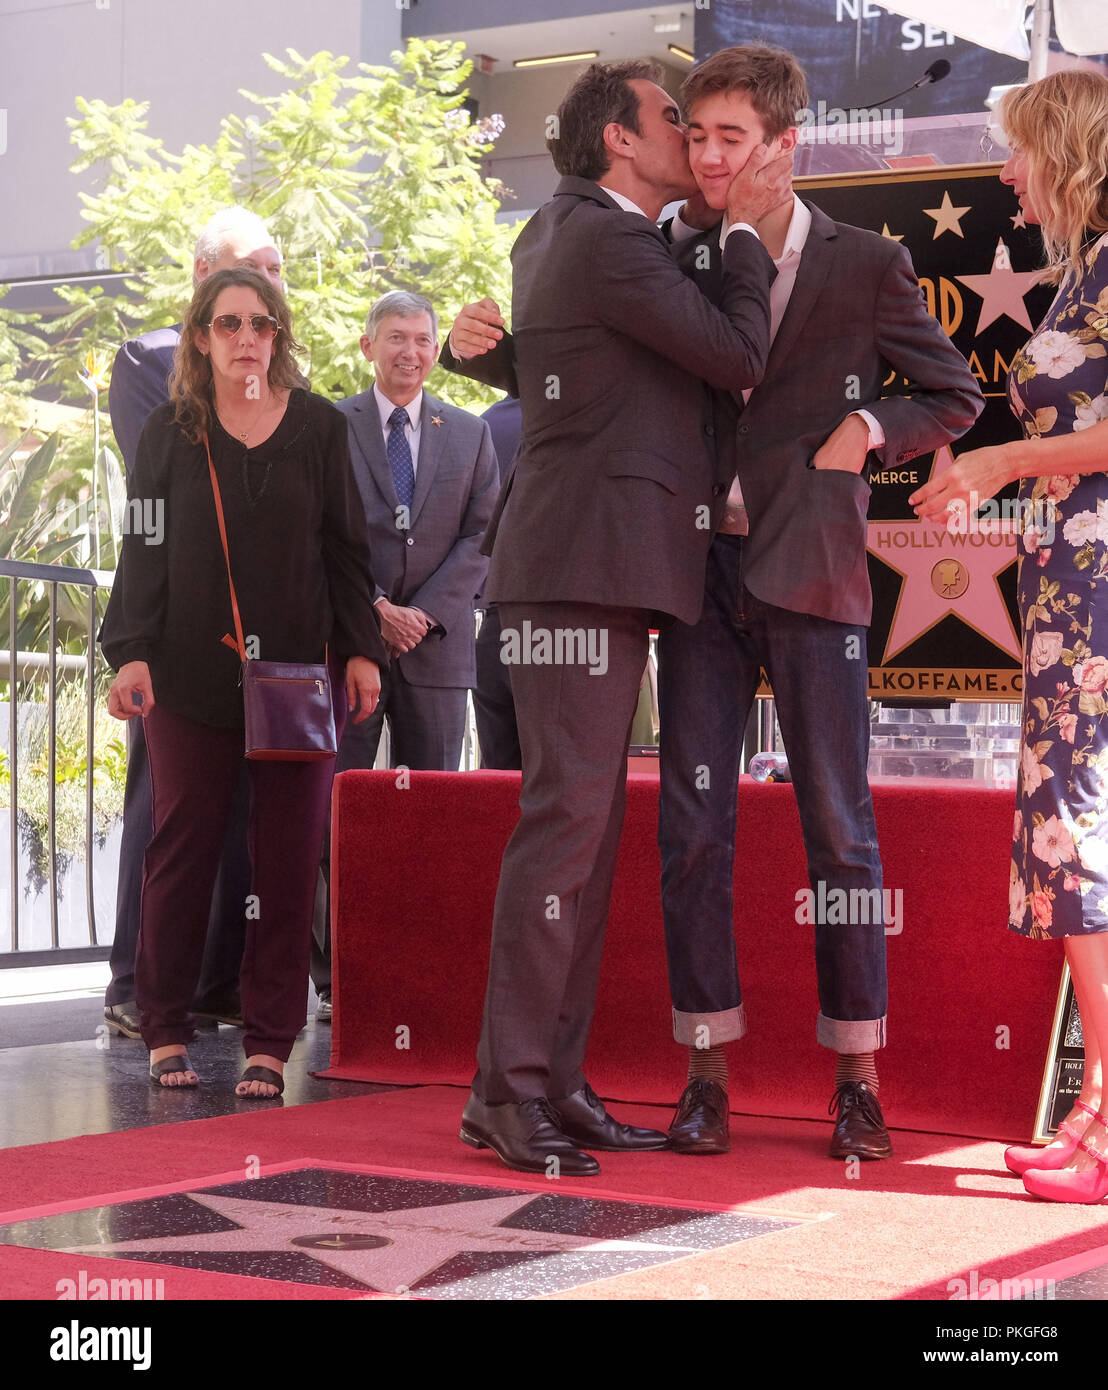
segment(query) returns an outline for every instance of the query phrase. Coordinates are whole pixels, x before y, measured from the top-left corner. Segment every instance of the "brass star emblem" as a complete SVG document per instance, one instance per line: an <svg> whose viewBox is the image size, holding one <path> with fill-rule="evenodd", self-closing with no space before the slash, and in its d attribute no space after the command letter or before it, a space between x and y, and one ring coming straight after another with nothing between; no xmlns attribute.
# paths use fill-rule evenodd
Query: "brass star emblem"
<svg viewBox="0 0 1108 1390"><path fill-rule="evenodd" d="M432 416L431 423L437 427L442 425L443 421L441 417L437 416Z"/></svg>

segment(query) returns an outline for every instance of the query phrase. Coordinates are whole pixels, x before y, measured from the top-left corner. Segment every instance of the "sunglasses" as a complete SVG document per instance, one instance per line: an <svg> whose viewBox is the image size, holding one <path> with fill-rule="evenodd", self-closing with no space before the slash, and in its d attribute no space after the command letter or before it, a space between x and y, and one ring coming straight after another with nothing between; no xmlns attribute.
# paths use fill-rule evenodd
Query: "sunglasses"
<svg viewBox="0 0 1108 1390"><path fill-rule="evenodd" d="M237 314L224 314L216 317L205 326L210 329L214 327L222 337L232 338L239 333L244 322L244 317ZM275 318L267 315L256 314L248 317L253 332L259 338L273 338L281 331L281 326Z"/></svg>

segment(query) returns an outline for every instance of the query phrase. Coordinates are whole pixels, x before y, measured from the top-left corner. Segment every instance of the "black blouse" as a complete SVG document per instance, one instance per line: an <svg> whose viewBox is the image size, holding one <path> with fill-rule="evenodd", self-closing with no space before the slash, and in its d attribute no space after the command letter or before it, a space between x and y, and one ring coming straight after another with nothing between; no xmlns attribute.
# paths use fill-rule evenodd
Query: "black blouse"
<svg viewBox="0 0 1108 1390"><path fill-rule="evenodd" d="M327 401L302 389L292 389L283 420L269 438L253 449L230 436L213 416L210 445L223 503L231 565L249 657L275 661L320 662L328 642L339 661L357 655L388 666L374 605L366 516L350 463L346 418ZM220 639L234 631L229 589L204 444L190 445L173 420L173 406L167 403L148 416L129 481L128 526L99 641L113 669L135 660L148 662L155 698L173 712L207 725L224 728L243 727L240 657Z"/></svg>

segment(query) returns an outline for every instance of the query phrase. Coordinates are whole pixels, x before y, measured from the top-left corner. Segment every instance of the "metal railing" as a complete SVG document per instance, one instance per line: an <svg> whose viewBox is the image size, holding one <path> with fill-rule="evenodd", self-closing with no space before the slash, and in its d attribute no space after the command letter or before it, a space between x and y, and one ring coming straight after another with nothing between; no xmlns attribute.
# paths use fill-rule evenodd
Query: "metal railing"
<svg viewBox="0 0 1108 1390"><path fill-rule="evenodd" d="M10 787L9 849L10 865L10 918L7 951L20 953L19 792L19 683L46 671L47 767L47 809L46 852L49 894L51 951L65 954L59 939L58 904L58 861L56 820L57 748L57 690L60 673L65 680L84 673L86 685L85 901L90 946L98 947L93 874L94 804L95 676L98 590L110 589L113 575L99 571L0 559L0 578L7 577L9 589L9 615L6 651L0 677L9 681L8 760ZM19 582L23 581L46 584L49 604L48 652L20 652L17 648ZM57 648L58 616L58 586L62 584L88 590L88 642L85 656L59 655Z"/></svg>

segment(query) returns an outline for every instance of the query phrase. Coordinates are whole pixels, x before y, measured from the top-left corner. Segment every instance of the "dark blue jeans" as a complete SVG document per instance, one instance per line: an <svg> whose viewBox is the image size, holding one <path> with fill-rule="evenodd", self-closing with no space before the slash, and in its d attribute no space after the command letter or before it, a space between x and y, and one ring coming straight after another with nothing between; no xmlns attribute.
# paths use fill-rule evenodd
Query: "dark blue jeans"
<svg viewBox="0 0 1108 1390"><path fill-rule="evenodd" d="M716 1045L742 1036L746 1029L736 958L733 913L733 864L736 842L736 795L743 735L763 666L772 687L801 819L811 891L820 1010L816 1033L820 1044L840 1052L867 1052L884 1046L887 996L881 866L867 773L869 736L866 630L771 606L752 596L743 583L743 537L717 536L709 554L704 611L697 625L674 623L659 639L662 900L676 1040L691 1045ZM818 906L835 900L849 904L846 918ZM791 917L770 930L810 930Z"/></svg>

